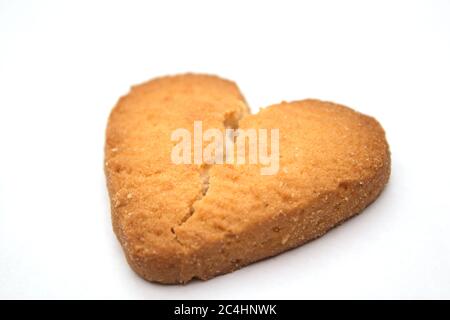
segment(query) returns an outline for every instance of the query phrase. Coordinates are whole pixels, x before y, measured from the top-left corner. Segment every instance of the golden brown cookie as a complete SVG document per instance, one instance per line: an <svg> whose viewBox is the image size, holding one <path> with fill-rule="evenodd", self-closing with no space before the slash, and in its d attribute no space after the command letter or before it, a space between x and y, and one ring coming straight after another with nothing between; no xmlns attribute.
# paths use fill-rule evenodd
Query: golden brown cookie
<svg viewBox="0 0 450 320"><path fill-rule="evenodd" d="M339 223L360 212L378 196L387 182L390 174L390 154L384 131L376 120L337 104L315 100L305 100L271 106L251 116L244 99L234 83L212 76L187 74L176 76L159 78L132 88L129 94L120 99L110 116L106 135L105 168L110 197L114 230L123 248L130 266L145 279L165 283L183 283L195 278L206 279L232 271L255 261L274 255L318 237ZM203 129L233 127L263 129L279 128L279 171L273 175L261 175L261 164L215 164L211 165L173 164L170 154L174 145L170 134L177 128L191 129L195 120L203 121Z"/></svg>

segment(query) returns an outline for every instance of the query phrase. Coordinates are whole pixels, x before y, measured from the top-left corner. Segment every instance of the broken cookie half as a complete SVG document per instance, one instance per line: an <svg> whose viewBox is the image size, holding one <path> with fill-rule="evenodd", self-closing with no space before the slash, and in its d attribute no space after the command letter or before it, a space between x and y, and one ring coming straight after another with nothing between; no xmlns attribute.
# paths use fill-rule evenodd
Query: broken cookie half
<svg viewBox="0 0 450 320"><path fill-rule="evenodd" d="M165 283L183 283L195 278L206 279L229 272L256 261L282 252L320 236L339 223L360 212L379 196L390 175L390 154L384 131L376 120L337 104L315 100L306 100L274 105L251 115L243 97L234 83L214 76L186 74L177 76L159 78L133 87L129 93L120 99L110 115L106 136L105 157L105 169L111 204L113 227L131 267L145 279ZM172 139L176 130L196 131L194 124L201 120L202 132L223 132L223 154L218 154L216 147L213 157L205 159L206 149L200 149L195 139L188 147L193 152L180 156L187 161L174 161L173 155L178 143ZM253 130L258 134L256 142L247 141L240 153L238 141L240 134ZM262 130L279 134L266 136L268 150L259 150ZM240 154L249 160L253 145L257 151L256 161L238 161ZM227 162L226 146L233 145L234 155ZM259 152L264 152L267 159L278 163L260 161ZM267 174L261 174L271 165L276 169ZM226 131L231 129L238 133L231 136Z"/></svg>

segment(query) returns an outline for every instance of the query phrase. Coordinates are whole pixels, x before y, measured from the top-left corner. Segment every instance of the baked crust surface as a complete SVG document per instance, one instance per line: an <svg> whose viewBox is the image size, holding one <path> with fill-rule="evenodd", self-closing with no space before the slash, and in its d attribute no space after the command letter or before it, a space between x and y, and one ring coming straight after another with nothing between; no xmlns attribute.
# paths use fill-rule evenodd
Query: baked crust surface
<svg viewBox="0 0 450 320"><path fill-rule="evenodd" d="M360 212L377 198L387 182L390 174L390 153L383 129L375 119L338 104L316 100L306 100L277 104L251 115L243 97L234 83L214 76L187 74L155 79L132 88L128 94L120 99L110 115L106 134L105 157L105 169L111 204L113 227L131 267L144 279L165 283L183 283L195 278L206 279L232 271L248 264L298 246L320 236L333 227ZM170 159L172 147L171 132L178 128L191 128L196 120L203 120L203 129L233 127L263 129L280 128L280 165L277 175L260 175L260 165L174 165Z"/></svg>

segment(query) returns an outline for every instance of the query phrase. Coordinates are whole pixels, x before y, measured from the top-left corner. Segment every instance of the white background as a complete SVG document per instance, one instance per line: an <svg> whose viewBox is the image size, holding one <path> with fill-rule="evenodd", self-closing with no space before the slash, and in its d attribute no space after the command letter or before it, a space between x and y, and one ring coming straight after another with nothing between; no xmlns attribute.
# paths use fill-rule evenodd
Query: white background
<svg viewBox="0 0 450 320"><path fill-rule="evenodd" d="M244 298L450 298L450 145L450 1L309 1L221 1L100 2L94 1L1 1L0 6L0 298L135 298L149 299ZM254 110L277 102L312 97L339 102L376 117L386 129L393 160L391 181L382 196L362 214L310 244L207 282L196 281L184 286L164 286L143 281L131 271L113 234L103 171L104 133L108 114L120 95L125 94L130 86L156 76L188 71L213 73L236 81Z"/></svg>

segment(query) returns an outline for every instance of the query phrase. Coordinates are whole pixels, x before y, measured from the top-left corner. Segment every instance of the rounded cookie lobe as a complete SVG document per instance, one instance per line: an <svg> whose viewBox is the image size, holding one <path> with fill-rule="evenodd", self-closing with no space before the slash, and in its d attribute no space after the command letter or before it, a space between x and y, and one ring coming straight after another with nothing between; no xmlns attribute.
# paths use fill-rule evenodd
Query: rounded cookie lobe
<svg viewBox="0 0 450 320"><path fill-rule="evenodd" d="M186 74L177 76L159 78L133 87L127 95L121 98L113 110L109 118L106 136L105 155L105 170L111 203L112 218L114 230L125 252L128 262L137 273L146 279L166 283L184 282L183 269L186 253L185 248L177 239L173 229L190 216L193 204L203 193L202 168L196 165L174 165L171 160L171 151L175 142L171 141L171 133L178 128L192 129L194 121L201 120L204 128L222 128L229 117L238 117L247 112L245 101L234 83L214 76Z"/></svg>
<svg viewBox="0 0 450 320"><path fill-rule="evenodd" d="M333 227L361 211L377 197L387 182L390 174L390 155L384 132L376 120L340 105L316 100L306 100L271 106L257 114L244 117L240 122L240 129L254 128L279 129L280 163L277 175L260 175L261 165L214 166L209 172L209 191L195 206L195 212L190 219L175 229L180 242L192 250L191 256L197 263L188 278L195 277L207 279L219 274L229 272L255 261L277 254L320 236Z"/></svg>

